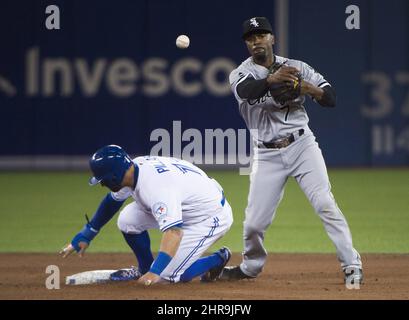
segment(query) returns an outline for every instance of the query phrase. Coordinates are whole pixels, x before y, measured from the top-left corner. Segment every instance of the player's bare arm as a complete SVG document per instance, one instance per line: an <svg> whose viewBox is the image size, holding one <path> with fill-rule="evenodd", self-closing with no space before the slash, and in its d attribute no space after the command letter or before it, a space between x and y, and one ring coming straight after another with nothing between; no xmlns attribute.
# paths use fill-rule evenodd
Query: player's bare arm
<svg viewBox="0 0 409 320"><path fill-rule="evenodd" d="M176 252L179 247L181 240L183 236L183 230L180 228L176 227L172 227L164 232L161 242L160 247L160 251L164 252L171 256L172 258L176 253Z"/></svg>
<svg viewBox="0 0 409 320"><path fill-rule="evenodd" d="M304 80L302 80L301 87L301 95L308 95L315 99L319 104L325 107L335 107L336 100L336 96L335 91L331 86L327 86L323 88L319 88Z"/></svg>
<svg viewBox="0 0 409 320"><path fill-rule="evenodd" d="M161 278L160 275L160 270L164 264L168 264L175 255L178 249L183 236L183 229L176 227L172 227L164 232L162 238L160 246L160 251L157 258L153 264L150 271L143 275L138 281L138 283L146 285L150 285L159 282Z"/></svg>

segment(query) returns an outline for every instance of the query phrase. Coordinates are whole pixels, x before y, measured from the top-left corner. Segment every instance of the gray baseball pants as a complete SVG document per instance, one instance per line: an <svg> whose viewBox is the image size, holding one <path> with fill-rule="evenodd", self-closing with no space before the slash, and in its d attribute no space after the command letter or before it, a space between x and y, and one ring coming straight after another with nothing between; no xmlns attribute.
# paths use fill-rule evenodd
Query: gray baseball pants
<svg viewBox="0 0 409 320"><path fill-rule="evenodd" d="M256 148L253 163L252 172L250 176L250 187L248 199L248 205L245 212L244 231L244 245L243 260L240 266L242 271L249 276L255 277L261 272L266 260L267 252L263 245L264 236L267 229L273 221L277 208L283 196L284 190L288 177L294 177L305 194L323 223L329 237L335 245L338 258L342 268L349 266L362 266L359 253L353 248L352 237L347 223L332 194L326 167L322 154L313 134L309 133L300 137L286 148L276 149L266 149Z"/></svg>

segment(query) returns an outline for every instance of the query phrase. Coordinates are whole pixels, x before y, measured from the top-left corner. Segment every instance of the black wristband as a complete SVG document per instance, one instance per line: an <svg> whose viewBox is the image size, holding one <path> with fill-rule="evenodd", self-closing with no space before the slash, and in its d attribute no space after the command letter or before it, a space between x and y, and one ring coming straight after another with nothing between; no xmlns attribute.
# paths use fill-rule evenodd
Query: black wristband
<svg viewBox="0 0 409 320"><path fill-rule="evenodd" d="M324 92L322 97L321 99L317 101L321 106L326 107L335 107L336 103L336 93L334 89L330 86L326 86L322 88Z"/></svg>

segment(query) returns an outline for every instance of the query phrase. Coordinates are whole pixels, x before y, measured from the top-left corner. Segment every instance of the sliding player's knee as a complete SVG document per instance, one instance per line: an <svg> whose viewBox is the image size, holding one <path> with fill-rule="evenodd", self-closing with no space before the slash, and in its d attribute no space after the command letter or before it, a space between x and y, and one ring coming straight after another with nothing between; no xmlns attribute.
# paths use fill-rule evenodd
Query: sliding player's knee
<svg viewBox="0 0 409 320"><path fill-rule="evenodd" d="M124 233L127 233L138 234L144 231L145 230L142 230L140 226L136 225L132 218L132 216L128 214L127 213L126 211L122 211L119 216L117 221L117 225L120 231Z"/></svg>

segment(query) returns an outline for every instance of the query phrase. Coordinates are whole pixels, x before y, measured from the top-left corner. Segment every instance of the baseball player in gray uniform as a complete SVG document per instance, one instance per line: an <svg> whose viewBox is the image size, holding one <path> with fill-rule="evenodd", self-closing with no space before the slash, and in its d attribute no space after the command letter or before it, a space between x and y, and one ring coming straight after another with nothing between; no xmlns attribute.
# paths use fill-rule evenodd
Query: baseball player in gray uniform
<svg viewBox="0 0 409 320"><path fill-rule="evenodd" d="M254 17L244 22L242 35L251 56L230 74L230 84L235 97L238 102L240 112L252 134L255 147L252 171L250 178L250 186L244 224L244 249L242 263L238 266L225 267L220 277L221 280L237 280L256 277L262 270L266 260L267 252L263 245L264 234L274 218L277 207L282 199L285 185L289 177L294 177L305 194L323 223L326 231L336 248L338 258L345 275L345 283L362 283L363 276L360 256L353 246L351 234L347 223L333 196L323 156L314 135L308 125L309 118L304 107L306 94L323 107L334 107L336 99L335 91L324 77L307 64L301 61L285 58L273 54L274 37L270 23L265 17Z"/></svg>

